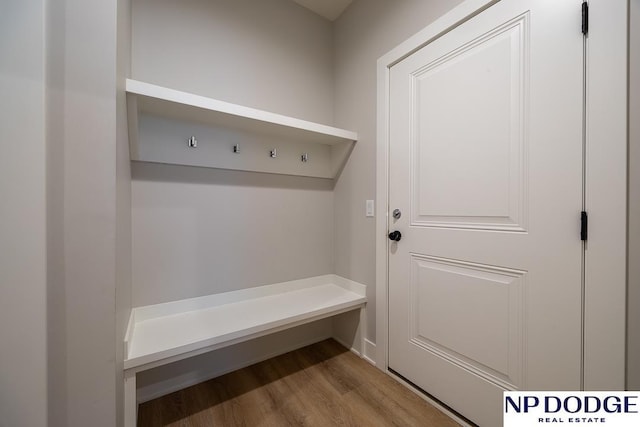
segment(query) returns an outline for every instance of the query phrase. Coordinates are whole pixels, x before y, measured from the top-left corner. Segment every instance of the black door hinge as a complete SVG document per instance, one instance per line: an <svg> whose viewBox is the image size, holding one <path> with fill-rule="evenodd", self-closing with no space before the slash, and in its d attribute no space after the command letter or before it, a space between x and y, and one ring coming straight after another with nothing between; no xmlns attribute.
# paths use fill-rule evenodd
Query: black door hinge
<svg viewBox="0 0 640 427"><path fill-rule="evenodd" d="M588 4L585 0L582 4L582 31L583 35L587 35L588 31L589 20L588 5Z"/></svg>
<svg viewBox="0 0 640 427"><path fill-rule="evenodd" d="M588 219L587 212L582 210L581 215L581 230L580 234L581 238L582 241L586 241L588 236Z"/></svg>

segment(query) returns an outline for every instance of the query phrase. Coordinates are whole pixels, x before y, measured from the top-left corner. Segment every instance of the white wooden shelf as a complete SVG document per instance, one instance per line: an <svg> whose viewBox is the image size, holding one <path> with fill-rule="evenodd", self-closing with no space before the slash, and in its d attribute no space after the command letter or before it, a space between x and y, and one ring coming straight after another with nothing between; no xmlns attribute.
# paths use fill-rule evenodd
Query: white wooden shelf
<svg viewBox="0 0 640 427"><path fill-rule="evenodd" d="M131 153L132 160L288 174L332 178L342 169L358 137L355 132L243 106L134 80L128 79L126 85ZM198 148L189 149L187 145L187 140L194 135L198 141ZM278 154L276 158L270 158L269 151L275 147ZM308 162L302 162L300 156L308 153ZM238 143L240 153L234 153L232 147Z"/></svg>
<svg viewBox="0 0 640 427"><path fill-rule="evenodd" d="M125 341L125 356L124 367L126 371L137 372L275 332L351 310L362 308L366 301L365 286L332 274L288 282L155 305L133 308Z"/></svg>

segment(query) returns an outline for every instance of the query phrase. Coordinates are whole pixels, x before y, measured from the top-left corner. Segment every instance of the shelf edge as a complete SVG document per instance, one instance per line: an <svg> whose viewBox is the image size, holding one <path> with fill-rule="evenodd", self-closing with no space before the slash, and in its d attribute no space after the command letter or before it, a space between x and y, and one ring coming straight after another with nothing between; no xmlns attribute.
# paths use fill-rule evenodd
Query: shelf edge
<svg viewBox="0 0 640 427"><path fill-rule="evenodd" d="M223 101L156 85L132 79L126 79L126 92L130 94L194 107L244 118L289 128L326 135L349 141L358 141L358 136L356 132L291 117Z"/></svg>

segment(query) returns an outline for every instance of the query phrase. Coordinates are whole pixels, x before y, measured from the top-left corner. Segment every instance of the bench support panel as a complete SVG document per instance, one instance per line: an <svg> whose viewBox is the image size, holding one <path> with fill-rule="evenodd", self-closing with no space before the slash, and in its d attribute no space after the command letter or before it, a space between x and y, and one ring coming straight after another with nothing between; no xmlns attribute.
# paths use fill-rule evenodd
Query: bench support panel
<svg viewBox="0 0 640 427"><path fill-rule="evenodd" d="M134 372L125 371L124 376L124 427L135 427L137 424L137 411L138 407L137 398L136 373Z"/></svg>

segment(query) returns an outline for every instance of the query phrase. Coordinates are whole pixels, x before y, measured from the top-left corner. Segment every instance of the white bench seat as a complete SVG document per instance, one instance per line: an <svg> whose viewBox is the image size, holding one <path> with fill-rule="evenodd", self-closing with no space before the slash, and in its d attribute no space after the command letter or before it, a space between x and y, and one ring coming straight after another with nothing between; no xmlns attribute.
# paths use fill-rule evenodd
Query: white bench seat
<svg viewBox="0 0 640 427"><path fill-rule="evenodd" d="M134 426L137 405L135 394L135 374L139 372L254 338L356 309L362 310L366 302L365 286L336 275L325 275L305 279L142 307L132 309L125 341L125 405L127 413L127 426Z"/></svg>

